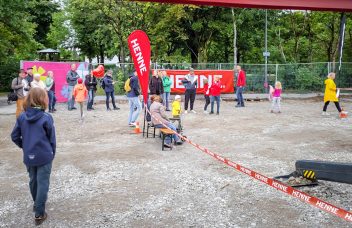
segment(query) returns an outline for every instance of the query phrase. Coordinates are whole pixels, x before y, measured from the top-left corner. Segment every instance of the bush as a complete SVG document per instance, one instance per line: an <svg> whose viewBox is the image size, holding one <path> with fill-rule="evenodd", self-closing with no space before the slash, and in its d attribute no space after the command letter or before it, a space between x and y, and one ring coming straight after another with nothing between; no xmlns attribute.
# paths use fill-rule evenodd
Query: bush
<svg viewBox="0 0 352 228"><path fill-rule="evenodd" d="M0 91L2 92L6 92L11 91L11 84L12 80L18 76L19 64L19 62L15 60L5 63L2 63L0 69Z"/></svg>
<svg viewBox="0 0 352 228"><path fill-rule="evenodd" d="M305 67L298 69L298 71L296 77L296 88L300 90L301 91L321 91L323 87L323 78L317 73L306 67Z"/></svg>

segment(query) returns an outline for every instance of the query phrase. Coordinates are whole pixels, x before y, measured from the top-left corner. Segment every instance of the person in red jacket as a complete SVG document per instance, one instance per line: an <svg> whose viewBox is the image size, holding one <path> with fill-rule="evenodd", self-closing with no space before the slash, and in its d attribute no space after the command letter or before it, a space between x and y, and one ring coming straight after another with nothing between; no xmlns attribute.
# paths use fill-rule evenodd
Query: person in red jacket
<svg viewBox="0 0 352 228"><path fill-rule="evenodd" d="M220 78L219 76L215 76L214 81L212 84L210 88L211 102L211 110L210 114L214 114L214 101L218 102L217 103L217 115L219 115L220 107L220 103L221 85Z"/></svg>
<svg viewBox="0 0 352 228"><path fill-rule="evenodd" d="M240 68L242 67L238 65L236 66L237 78L236 85L236 89L237 105L234 107L244 107L243 91L245 86L246 86L246 76L245 71L244 71Z"/></svg>

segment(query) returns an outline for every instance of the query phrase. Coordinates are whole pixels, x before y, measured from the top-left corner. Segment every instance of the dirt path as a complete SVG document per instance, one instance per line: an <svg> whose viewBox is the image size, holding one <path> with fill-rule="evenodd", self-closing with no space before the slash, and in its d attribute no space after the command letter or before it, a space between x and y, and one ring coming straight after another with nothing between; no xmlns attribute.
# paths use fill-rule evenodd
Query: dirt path
<svg viewBox="0 0 352 228"><path fill-rule="evenodd" d="M64 105L59 105L58 111L54 116L58 141L57 155L54 162L47 208L49 218L42 227L225 227L352 227L349 223L283 194L227 167L189 145L178 146L171 151L161 151L160 139L143 139L141 135L132 135L132 129L127 126L127 105L122 103L120 111L106 112L103 105L98 105L96 111L87 113L84 124L78 122L78 112L67 112ZM340 120L333 104L328 109L333 115L324 118L320 114L322 103L313 101L283 101L283 114L272 114L268 112L269 104L265 102L257 102L247 103L247 108L235 109L233 102L221 102L221 116L210 116L202 113L202 101L196 101L197 114L187 114L184 120L185 134L195 142L237 162L271 177L291 173L294 169L294 162L299 159L315 159L333 161L352 162L352 118ZM32 204L28 188L28 178L22 160L22 153L11 141L9 136L14 123L14 115L0 115L0 227L28 227L33 225L31 208ZM320 186L313 188L303 188L303 190L343 208L352 210L352 185L321 182ZM352 104L344 103L346 110L352 110Z"/></svg>

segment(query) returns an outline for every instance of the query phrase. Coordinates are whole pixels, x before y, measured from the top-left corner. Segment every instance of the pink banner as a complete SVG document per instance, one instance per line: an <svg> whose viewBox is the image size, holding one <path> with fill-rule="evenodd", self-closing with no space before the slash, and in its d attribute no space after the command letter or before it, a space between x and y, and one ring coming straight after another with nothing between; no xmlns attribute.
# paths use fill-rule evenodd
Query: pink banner
<svg viewBox="0 0 352 228"><path fill-rule="evenodd" d="M54 75L55 86L55 90L57 102L66 102L68 95L68 88L67 84L66 79L67 72L71 69L71 63L63 62L55 62L35 61L22 61L22 68L26 70L28 68L32 67L33 74L37 73L41 75L41 80L45 80L47 76L47 71L52 71ZM77 62L77 73L83 80L88 73L88 63L82 62L81 63Z"/></svg>

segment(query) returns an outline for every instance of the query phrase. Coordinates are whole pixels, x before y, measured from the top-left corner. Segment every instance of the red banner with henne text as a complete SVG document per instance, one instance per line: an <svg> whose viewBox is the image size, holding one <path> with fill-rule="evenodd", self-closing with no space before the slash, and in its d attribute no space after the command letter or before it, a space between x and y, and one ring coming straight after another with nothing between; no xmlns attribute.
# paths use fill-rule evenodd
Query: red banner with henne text
<svg viewBox="0 0 352 228"><path fill-rule="evenodd" d="M148 99L148 86L149 82L150 64L150 59L151 51L150 42L148 37L146 33L140 30L134 30L136 31L132 32L128 38L128 44L132 58L134 63L135 69L138 75L141 87L144 100L144 103L146 103Z"/></svg>
<svg viewBox="0 0 352 228"><path fill-rule="evenodd" d="M195 75L197 79L198 84L197 93L203 93L204 91L204 80L207 79L210 87L211 83L213 82L215 77L220 77L220 79L222 86L221 93L233 93L234 91L234 71L232 70L195 70ZM186 91L185 90L184 86L182 82L183 78L190 72L186 70L166 70L167 74L169 75L172 82L171 89L171 93L178 94L182 94Z"/></svg>

